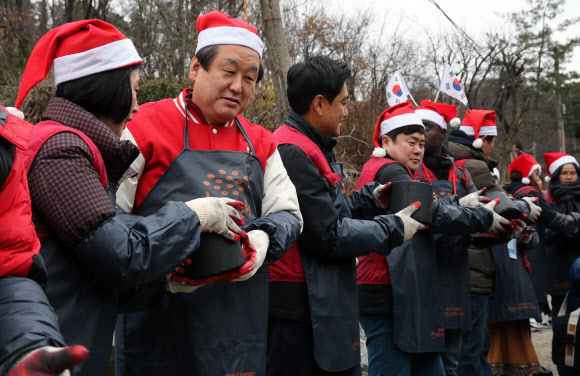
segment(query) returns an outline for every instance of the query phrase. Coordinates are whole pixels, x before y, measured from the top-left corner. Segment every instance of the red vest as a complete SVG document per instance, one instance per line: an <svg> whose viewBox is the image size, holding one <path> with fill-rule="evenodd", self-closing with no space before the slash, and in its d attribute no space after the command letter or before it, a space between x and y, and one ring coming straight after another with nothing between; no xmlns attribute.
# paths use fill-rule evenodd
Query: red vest
<svg viewBox="0 0 580 376"><path fill-rule="evenodd" d="M0 277L6 277L13 276L26 277L32 264L32 257L39 253L40 243L35 233L31 217L31 203L25 168L21 153L27 146L33 127L28 123L14 116L10 116L4 126L0 128L0 136L16 146L13 164L9 175L0 190Z"/></svg>
<svg viewBox="0 0 580 376"><path fill-rule="evenodd" d="M376 253L371 254L359 257L357 267L357 284L391 285L390 273L385 255L380 255ZM371 159L364 165L355 190L360 190L362 186L374 181L377 173L384 165L391 163L398 163L405 167L412 179L414 174L403 164L394 160L386 158L377 158L371 155Z"/></svg>
<svg viewBox="0 0 580 376"><path fill-rule="evenodd" d="M330 186L337 184L342 179L337 174L333 172L328 162L319 148L315 143L306 136L297 130L284 124L273 133L279 145L288 144L296 145L311 159L318 169L320 176L324 177ZM270 266L270 282L281 281L306 283L303 265L298 251L297 244L294 244L290 250L279 260Z"/></svg>
<svg viewBox="0 0 580 376"><path fill-rule="evenodd" d="M54 121L43 121L35 126L27 149L23 154L24 163L27 170L29 170L38 152L48 139L57 134L63 132L70 132L79 136L87 145L90 149L93 157L93 165L100 178L100 182L106 190L108 186L108 179L104 163L101 155L96 145L92 142L90 138L80 131L76 129L66 126ZM46 238L51 233L46 233L37 235L42 239Z"/></svg>

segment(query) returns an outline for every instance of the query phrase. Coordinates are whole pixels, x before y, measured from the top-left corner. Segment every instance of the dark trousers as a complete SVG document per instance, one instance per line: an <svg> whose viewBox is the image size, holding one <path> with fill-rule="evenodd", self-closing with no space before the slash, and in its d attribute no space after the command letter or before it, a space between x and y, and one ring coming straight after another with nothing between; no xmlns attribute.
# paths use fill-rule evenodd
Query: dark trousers
<svg viewBox="0 0 580 376"><path fill-rule="evenodd" d="M443 376L445 373L440 353L436 352L418 353L411 353L401 350L395 343L393 339L394 323L393 316L381 315L361 315L360 320L367 339L367 343L369 366L369 376Z"/></svg>
<svg viewBox="0 0 580 376"><path fill-rule="evenodd" d="M291 320L281 319L269 316L268 331L267 375L274 376L361 376L361 371L360 364L350 369L338 372L329 372L322 369L318 366L314 357L314 342L311 323Z"/></svg>
<svg viewBox="0 0 580 376"><path fill-rule="evenodd" d="M463 333L461 355L457 375L464 376L494 376L487 358L490 346L490 341L487 327L489 304L490 299L489 294L482 294L471 292L471 329L467 330Z"/></svg>
<svg viewBox="0 0 580 376"><path fill-rule="evenodd" d="M459 364L461 353L463 330L461 329L445 329L445 351L441 355L441 356L445 370L446 376L456 376Z"/></svg>

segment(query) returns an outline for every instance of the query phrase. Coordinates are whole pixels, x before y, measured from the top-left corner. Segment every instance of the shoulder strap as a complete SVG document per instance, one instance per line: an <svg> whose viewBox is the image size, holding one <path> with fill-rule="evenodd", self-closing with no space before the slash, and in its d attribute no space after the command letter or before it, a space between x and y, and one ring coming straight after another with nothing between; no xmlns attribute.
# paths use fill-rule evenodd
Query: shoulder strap
<svg viewBox="0 0 580 376"><path fill-rule="evenodd" d="M325 178L330 186L333 186L342 180L339 175L333 172L328 162L317 145L305 135L296 129L284 124L273 133L279 145L287 144L291 144L296 146L303 150L307 156L311 159L316 166L319 172L319 174Z"/></svg>
<svg viewBox="0 0 580 376"><path fill-rule="evenodd" d="M108 187L108 178L103 160L99 150L89 137L79 130L69 127L54 121L44 121L34 126L27 149L22 154L26 169L29 170L38 152L48 139L57 134L63 132L70 132L79 136L87 145L90 149L93 157L93 165L99 176L100 181L105 189Z"/></svg>
<svg viewBox="0 0 580 376"><path fill-rule="evenodd" d="M515 197L519 195L525 195L533 191L539 192L538 190L531 186L523 186L514 192L513 197Z"/></svg>

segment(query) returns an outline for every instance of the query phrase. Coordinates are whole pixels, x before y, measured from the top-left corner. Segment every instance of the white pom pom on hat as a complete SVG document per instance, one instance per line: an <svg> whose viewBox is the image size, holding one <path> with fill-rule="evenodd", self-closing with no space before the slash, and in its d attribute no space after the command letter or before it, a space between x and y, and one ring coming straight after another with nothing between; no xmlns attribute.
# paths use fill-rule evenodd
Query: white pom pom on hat
<svg viewBox="0 0 580 376"><path fill-rule="evenodd" d="M450 127L455 129L459 127L461 125L461 121L458 117L451 119L449 123Z"/></svg>
<svg viewBox="0 0 580 376"><path fill-rule="evenodd" d="M544 180L547 184L548 183L551 181L551 177L549 176L545 176Z"/></svg>
<svg viewBox="0 0 580 376"><path fill-rule="evenodd" d="M16 116L21 119L24 120L24 116L23 112L18 109L14 107L6 107L6 111L10 114Z"/></svg>
<svg viewBox="0 0 580 376"><path fill-rule="evenodd" d="M474 148L480 149L481 148L483 144L483 140L481 138L477 138L479 139L474 140L472 144Z"/></svg>
<svg viewBox="0 0 580 376"><path fill-rule="evenodd" d="M382 158L386 156L386 150L382 148L378 147L376 147L373 151L373 156L377 158Z"/></svg>
<svg viewBox="0 0 580 376"><path fill-rule="evenodd" d="M522 183L525 184L530 184L530 182L531 182L529 178L525 177L522 179Z"/></svg>

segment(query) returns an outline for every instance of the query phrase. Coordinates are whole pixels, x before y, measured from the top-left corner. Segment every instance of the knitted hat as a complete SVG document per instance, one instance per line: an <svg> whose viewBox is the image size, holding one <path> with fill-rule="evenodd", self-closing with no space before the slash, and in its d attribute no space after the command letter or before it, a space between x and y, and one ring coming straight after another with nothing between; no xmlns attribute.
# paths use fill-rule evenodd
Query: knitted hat
<svg viewBox="0 0 580 376"><path fill-rule="evenodd" d="M239 19L232 18L228 15L217 11L213 11L197 17L198 45L197 43L196 53L204 47L215 45L238 45L250 48L257 52L261 60L264 45L259 36L256 28Z"/></svg>
<svg viewBox="0 0 580 376"><path fill-rule="evenodd" d="M482 148L483 142L480 136L497 136L496 119L496 112L489 110L467 110L460 127L460 130L464 131L469 136L474 136L475 140L472 144L474 148Z"/></svg>
<svg viewBox="0 0 580 376"><path fill-rule="evenodd" d="M509 166L509 173L511 174L512 171L517 171L521 173L523 177L521 182L525 184L530 184L530 180L529 178L533 173L534 171L538 170L538 175L541 174L542 169L540 164L530 155L526 154L523 154L518 156L513 160Z"/></svg>
<svg viewBox="0 0 580 376"><path fill-rule="evenodd" d="M447 124L449 121L451 128L457 128L461 123L457 115L457 106L448 104L438 103L434 103L428 100L421 101L421 106L415 109L415 113L420 116L422 120L430 121L436 124L440 127L445 130L447 129Z"/></svg>
<svg viewBox="0 0 580 376"><path fill-rule="evenodd" d="M418 125L424 128L421 118L414 112L413 105L409 102L403 102L390 107L383 112L379 117L376 125L373 139L375 146L373 153L374 157L383 157L386 155L386 151L381 146L381 140L382 136L398 128L413 125Z"/></svg>
<svg viewBox="0 0 580 376"><path fill-rule="evenodd" d="M577 167L579 167L579 163L573 156L563 153L544 153L544 158L548 171L548 175L545 179L546 182L549 182L551 178L551 175L555 173L558 169L564 165L569 163L573 164Z"/></svg>
<svg viewBox="0 0 580 376"><path fill-rule="evenodd" d="M105 71L113 70L142 63L142 60L133 44L134 43L113 26L101 20L83 20L75 22L68 23L51 30L40 39L32 51L23 75L15 107L19 108L30 90L46 77L52 65L54 69L55 85Z"/></svg>

